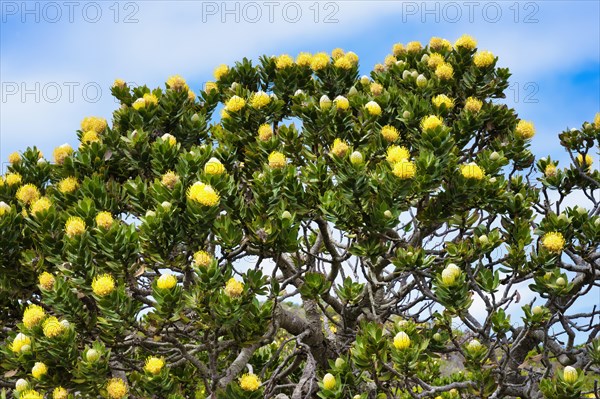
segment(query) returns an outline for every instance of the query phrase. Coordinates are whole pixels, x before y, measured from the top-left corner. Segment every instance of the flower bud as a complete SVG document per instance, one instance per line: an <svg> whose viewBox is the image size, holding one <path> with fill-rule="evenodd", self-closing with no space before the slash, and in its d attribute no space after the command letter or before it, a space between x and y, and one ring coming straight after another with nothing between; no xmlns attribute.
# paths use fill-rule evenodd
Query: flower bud
<svg viewBox="0 0 600 399"><path fill-rule="evenodd" d="M433 335L433 339L438 342L440 342L442 339L443 338L441 334L440 333L436 333Z"/></svg>
<svg viewBox="0 0 600 399"><path fill-rule="evenodd" d="M396 335L393 342L395 348L401 350L405 349L409 347L411 343L410 337L403 331L399 331Z"/></svg>
<svg viewBox="0 0 600 399"><path fill-rule="evenodd" d="M356 88L356 87L352 86L354 87L351 87L348 93L348 97L352 97L358 94L358 92Z"/></svg>
<svg viewBox="0 0 600 399"><path fill-rule="evenodd" d="M564 287L566 284L566 280L562 277L558 277L556 281L556 285L561 286L559 287Z"/></svg>
<svg viewBox="0 0 600 399"><path fill-rule="evenodd" d="M321 108L325 110L325 109L329 109L331 106L332 102L330 99L327 95L323 95L320 99L319 103Z"/></svg>
<svg viewBox="0 0 600 399"><path fill-rule="evenodd" d="M489 243L489 239L488 239L487 235L483 234L484 235L479 236L478 240L480 244L485 245Z"/></svg>
<svg viewBox="0 0 600 399"><path fill-rule="evenodd" d="M414 70L411 72L411 76L416 79L418 78L419 74L416 70Z"/></svg>
<svg viewBox="0 0 600 399"><path fill-rule="evenodd" d="M165 201L161 203L162 208L166 210L169 210L171 208L172 204L170 202L166 201Z"/></svg>
<svg viewBox="0 0 600 399"><path fill-rule="evenodd" d="M578 373L576 369L570 366L566 366L563 371L563 375L565 382L571 384L576 382L578 378Z"/></svg>
<svg viewBox="0 0 600 399"><path fill-rule="evenodd" d="M63 327L65 330L70 328L70 324L68 320L64 319L65 320L61 320L60 323Z"/></svg>
<svg viewBox="0 0 600 399"><path fill-rule="evenodd" d="M148 210L145 215L146 218L152 217L156 216L156 213L154 211L150 210Z"/></svg>
<svg viewBox="0 0 600 399"><path fill-rule="evenodd" d="M344 359L342 358L337 358L335 361L335 367L338 368L342 368L345 364L346 363Z"/></svg>
<svg viewBox="0 0 600 399"><path fill-rule="evenodd" d="M282 212L281 217L283 219L291 219L292 217L291 213L290 212L286 210L287 211Z"/></svg>
<svg viewBox="0 0 600 399"><path fill-rule="evenodd" d="M444 268L442 272L442 280L444 284L450 286L454 284L456 280L457 275L454 271L448 268Z"/></svg>
<svg viewBox="0 0 600 399"><path fill-rule="evenodd" d="M232 91L233 90L235 91L239 86L240 85L236 82L233 82L230 87Z"/></svg>
<svg viewBox="0 0 600 399"><path fill-rule="evenodd" d="M411 114L409 111L404 111L402 115L404 119L406 119L410 118Z"/></svg>
<svg viewBox="0 0 600 399"><path fill-rule="evenodd" d="M411 77L411 72L407 70L404 70L402 74L402 79L407 79L410 75Z"/></svg>
<svg viewBox="0 0 600 399"><path fill-rule="evenodd" d="M23 353L27 353L31 350L31 346L29 344L25 344L21 347L20 352Z"/></svg>
<svg viewBox="0 0 600 399"><path fill-rule="evenodd" d="M393 216L392 212L389 210L387 210L384 212L384 216L387 218L392 218Z"/></svg>
<svg viewBox="0 0 600 399"><path fill-rule="evenodd" d="M535 306L534 308L533 306L532 312L534 315L538 315L542 314L543 310L544 309L540 306Z"/></svg>
<svg viewBox="0 0 600 399"><path fill-rule="evenodd" d="M330 390L334 389L337 383L335 378L331 373L327 373L324 377L323 380L323 384L325 389Z"/></svg>
<svg viewBox="0 0 600 399"><path fill-rule="evenodd" d="M499 153L495 151L490 154L490 160L495 161L497 161L500 157Z"/></svg>
<svg viewBox="0 0 600 399"><path fill-rule="evenodd" d="M363 155L358 151L353 151L350 156L350 160L353 165L359 165L363 163Z"/></svg>
<svg viewBox="0 0 600 399"><path fill-rule="evenodd" d="M424 54L421 59L421 62L427 62L429 60L429 56L428 54Z"/></svg>
<svg viewBox="0 0 600 399"><path fill-rule="evenodd" d="M17 392L21 392L27 389L28 387L28 382L24 379L20 378L22 379L18 379L15 384L15 389Z"/></svg>
<svg viewBox="0 0 600 399"><path fill-rule="evenodd" d="M580 215L587 215L588 212L587 209L578 205L575 209Z"/></svg>
<svg viewBox="0 0 600 399"><path fill-rule="evenodd" d="M94 349L88 349L85 355L87 361L93 363L97 361L99 359L100 355L98 351Z"/></svg>
<svg viewBox="0 0 600 399"><path fill-rule="evenodd" d="M427 86L427 79L423 74L419 74L416 80L416 82L418 87L422 88Z"/></svg>
<svg viewBox="0 0 600 399"><path fill-rule="evenodd" d="M194 122L198 122L200 119L199 115L196 113L194 113L191 118L191 121Z"/></svg>
<svg viewBox="0 0 600 399"><path fill-rule="evenodd" d="M466 348L469 352L475 352L480 350L482 346L480 342L478 340L474 339L468 343L468 344Z"/></svg>
<svg viewBox="0 0 600 399"><path fill-rule="evenodd" d="M370 78L368 76L364 75L360 77L360 83L363 85L369 85L370 81Z"/></svg>

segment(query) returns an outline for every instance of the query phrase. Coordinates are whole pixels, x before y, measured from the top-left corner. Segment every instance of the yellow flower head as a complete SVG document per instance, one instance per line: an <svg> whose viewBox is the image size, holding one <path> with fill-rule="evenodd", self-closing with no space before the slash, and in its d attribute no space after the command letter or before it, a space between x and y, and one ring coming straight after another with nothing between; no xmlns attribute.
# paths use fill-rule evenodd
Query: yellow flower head
<svg viewBox="0 0 600 399"><path fill-rule="evenodd" d="M204 90L207 94L208 93L214 90L218 90L218 87L216 83L211 81L205 83Z"/></svg>
<svg viewBox="0 0 600 399"><path fill-rule="evenodd" d="M384 65L389 68L396 64L397 60L397 58L393 55L387 55L384 60Z"/></svg>
<svg viewBox="0 0 600 399"><path fill-rule="evenodd" d="M410 158L410 153L406 147L393 145L387 149L387 153L386 160L391 164L393 164Z"/></svg>
<svg viewBox="0 0 600 399"><path fill-rule="evenodd" d="M21 161L21 157L19 153L18 152L14 152L10 154L8 158L9 163L14 164L18 163Z"/></svg>
<svg viewBox="0 0 600 399"><path fill-rule="evenodd" d="M575 383L578 379L578 373L576 369L571 366L566 366L563 371L563 377L565 381L566 382L570 384Z"/></svg>
<svg viewBox="0 0 600 399"><path fill-rule="evenodd" d="M38 279L39 283L42 288L42 289L47 290L47 291L52 289L54 285L55 281L55 279L53 275L47 272L44 272L39 275Z"/></svg>
<svg viewBox="0 0 600 399"><path fill-rule="evenodd" d="M285 155L279 152L275 151L272 151L268 158L269 167L273 169L278 169L283 168L286 166L287 162Z"/></svg>
<svg viewBox="0 0 600 399"><path fill-rule="evenodd" d="M43 324L43 331L44 335L48 338L52 338L56 337L60 335L65 331L65 327L61 323L56 317L53 316L46 319Z"/></svg>
<svg viewBox="0 0 600 399"><path fill-rule="evenodd" d="M270 124L263 124L259 126L258 132L258 136L261 141L266 141L270 140L273 134L273 130Z"/></svg>
<svg viewBox="0 0 600 399"><path fill-rule="evenodd" d="M278 57L277 56L276 67L278 69L284 69L289 67L293 65L294 61L292 57L287 54L283 54Z"/></svg>
<svg viewBox="0 0 600 399"><path fill-rule="evenodd" d="M126 86L126 82L122 79L117 78L117 79L114 80L112 87L121 88L127 87Z"/></svg>
<svg viewBox="0 0 600 399"><path fill-rule="evenodd" d="M161 136L161 140L168 143L170 146L174 146L178 143L177 142L176 138L172 135L168 133L166 133Z"/></svg>
<svg viewBox="0 0 600 399"><path fill-rule="evenodd" d="M432 98L432 102L435 107L440 109L442 105L445 105L446 109L450 109L454 107L455 103L453 99L448 97L444 94L440 94Z"/></svg>
<svg viewBox="0 0 600 399"><path fill-rule="evenodd" d="M191 101L195 101L196 97L196 94L193 90L189 89L188 90L188 100Z"/></svg>
<svg viewBox="0 0 600 399"><path fill-rule="evenodd" d="M344 56L335 60L334 65L336 68L347 70L351 69L353 65L349 58L345 56Z"/></svg>
<svg viewBox="0 0 600 399"><path fill-rule="evenodd" d="M333 48L331 55L334 60L337 60L343 57L345 54L344 50L340 48L335 48L334 50Z"/></svg>
<svg viewBox="0 0 600 399"><path fill-rule="evenodd" d="M478 68L482 68L487 67L493 64L495 57L493 53L489 51L482 51L476 53L473 58L473 62Z"/></svg>
<svg viewBox="0 0 600 399"><path fill-rule="evenodd" d="M68 397L68 392L65 388L61 387L58 387L54 389L52 399L67 399Z"/></svg>
<svg viewBox="0 0 600 399"><path fill-rule="evenodd" d="M225 106L225 110L228 112L236 112L240 110L244 107L246 103L244 99L236 95L234 95L226 102Z"/></svg>
<svg viewBox="0 0 600 399"><path fill-rule="evenodd" d="M357 54L351 51L350 51L346 53L344 57L345 58L353 65L357 65L359 60L359 58Z"/></svg>
<svg viewBox="0 0 600 399"><path fill-rule="evenodd" d="M365 108L369 114L373 116L377 116L381 115L382 111L380 105L374 101L369 101L365 106Z"/></svg>
<svg viewBox="0 0 600 399"><path fill-rule="evenodd" d="M334 104L337 109L343 110L347 110L349 107L350 106L349 101L346 97L339 95L333 101Z"/></svg>
<svg viewBox="0 0 600 399"><path fill-rule="evenodd" d="M259 389L261 382L259 378L255 374L251 373L246 373L248 374L245 374L239 378L239 384L243 391L255 391Z"/></svg>
<svg viewBox="0 0 600 399"><path fill-rule="evenodd" d="M42 362L36 362L33 367L31 371L32 376L37 379L39 379L47 373L48 369L46 365Z"/></svg>
<svg viewBox="0 0 600 399"><path fill-rule="evenodd" d="M233 277L228 280L224 289L225 293L230 297L234 298L235 297L239 297L242 293L244 288L244 284L243 283L238 281L234 278Z"/></svg>
<svg viewBox="0 0 600 399"><path fill-rule="evenodd" d="M271 100L271 97L266 93L262 91L258 91L258 92L252 94L250 101L251 108L260 109L269 104Z"/></svg>
<svg viewBox="0 0 600 399"><path fill-rule="evenodd" d="M97 133L102 133L106 129L108 125L106 119L99 117L90 116L92 117L87 117L82 120L81 125L81 131L87 132L88 131L94 131Z"/></svg>
<svg viewBox="0 0 600 399"><path fill-rule="evenodd" d="M79 186L79 184L76 178L74 177L69 177L62 179L58 184L58 189L61 193L65 194L74 192Z"/></svg>
<svg viewBox="0 0 600 399"><path fill-rule="evenodd" d="M18 353L22 350L23 346L27 345L30 346L31 344L31 338L24 334L20 333L19 332L13 341L11 346L11 350L16 353Z"/></svg>
<svg viewBox="0 0 600 399"><path fill-rule="evenodd" d="M305 66L310 66L312 62L312 54L305 52L300 52L296 58L296 64L302 66L307 67Z"/></svg>
<svg viewBox="0 0 600 399"><path fill-rule="evenodd" d="M452 47L451 43L447 40L442 38L436 37L432 37L429 43L429 47L431 50L438 51L444 50L448 51L452 49Z"/></svg>
<svg viewBox="0 0 600 399"><path fill-rule="evenodd" d="M105 229L109 229L112 225L114 221L114 220L111 213L106 211L101 211L96 215L95 219L97 226Z"/></svg>
<svg viewBox="0 0 600 399"><path fill-rule="evenodd" d="M443 62L443 63L437 66L435 70L435 73L437 77L441 80L448 80L452 78L453 77L454 71L452 65L446 62Z"/></svg>
<svg viewBox="0 0 600 399"><path fill-rule="evenodd" d="M535 129L533 123L528 121L522 120L520 120L517 125L515 131L516 136L523 139L530 139L534 136L535 132Z"/></svg>
<svg viewBox="0 0 600 399"><path fill-rule="evenodd" d="M395 348L401 350L407 349L410 346L411 342L410 338L404 331L400 331L395 335L393 343Z"/></svg>
<svg viewBox="0 0 600 399"><path fill-rule="evenodd" d="M383 87L381 84L374 82L370 84L370 91L372 95L377 96L381 95L383 91Z"/></svg>
<svg viewBox="0 0 600 399"><path fill-rule="evenodd" d="M3 201L0 201L0 216L3 216L5 213L10 211L11 209L11 207Z"/></svg>
<svg viewBox="0 0 600 399"><path fill-rule="evenodd" d="M337 155L335 156L341 157L345 156L349 149L349 148L348 144L344 141L338 138L336 138L330 151L331 153Z"/></svg>
<svg viewBox="0 0 600 399"><path fill-rule="evenodd" d="M600 112L597 112L594 119L594 126L596 129L600 129Z"/></svg>
<svg viewBox="0 0 600 399"><path fill-rule="evenodd" d="M204 172L209 175L220 175L224 173L225 173L225 168L223 164L216 158L212 157L207 162L204 167Z"/></svg>
<svg viewBox="0 0 600 399"><path fill-rule="evenodd" d="M385 71L385 65L379 63L374 66L374 71L378 73L381 73Z"/></svg>
<svg viewBox="0 0 600 399"><path fill-rule="evenodd" d="M122 379L118 378L113 378L108 381L106 388L108 395L110 399L121 399L126 396L128 392L128 388L126 384Z"/></svg>
<svg viewBox="0 0 600 399"><path fill-rule="evenodd" d="M63 161L74 152L73 148L68 144L64 144L55 148L53 152L53 156L54 160L55 163L61 165L65 162Z"/></svg>
<svg viewBox="0 0 600 399"><path fill-rule="evenodd" d="M329 64L330 60L329 56L326 53L322 52L314 55L312 59L311 66L311 67L314 71L318 71L324 68Z"/></svg>
<svg viewBox="0 0 600 399"><path fill-rule="evenodd" d="M422 49L422 44L418 41L412 41L407 44L406 49L408 53L417 53L421 51Z"/></svg>
<svg viewBox="0 0 600 399"><path fill-rule="evenodd" d="M23 324L28 328L32 328L38 324L46 317L46 313L42 307L38 305L32 304L27 307L24 312L22 320Z"/></svg>
<svg viewBox="0 0 600 399"><path fill-rule="evenodd" d="M439 117L435 115L430 115L428 116L423 118L421 122L421 127L423 131L436 129L437 128L443 125L443 120Z"/></svg>
<svg viewBox="0 0 600 399"><path fill-rule="evenodd" d="M403 55L405 52L406 51L404 45L401 43L397 43L393 45L392 50L392 54L397 57Z"/></svg>
<svg viewBox="0 0 600 399"><path fill-rule="evenodd" d="M157 287L162 290L169 290L173 288L177 283L177 279L174 275L169 273L165 273L160 276L157 281Z"/></svg>
<svg viewBox="0 0 600 399"><path fill-rule="evenodd" d="M475 113L479 112L481 110L483 103L482 101L476 98L472 97L468 97L465 103L464 109L470 112Z"/></svg>
<svg viewBox="0 0 600 399"><path fill-rule="evenodd" d="M174 185L180 181L179 177L176 173L172 171L169 171L162 175L161 182L170 189L173 189Z"/></svg>
<svg viewBox="0 0 600 399"><path fill-rule="evenodd" d="M482 168L472 161L471 163L467 164L461 166L461 173L463 177L467 179L482 180L484 176L484 172Z"/></svg>
<svg viewBox="0 0 600 399"><path fill-rule="evenodd" d="M72 238L80 235L84 233L86 228L85 222L82 218L74 216L70 216L65 225L65 232L68 237Z"/></svg>
<svg viewBox="0 0 600 399"><path fill-rule="evenodd" d="M437 67L445 62L445 60L444 56L438 53L431 53L427 61L427 63L428 67L433 68L437 68Z"/></svg>
<svg viewBox="0 0 600 399"><path fill-rule="evenodd" d="M557 172L557 168L556 167L552 162L545 167L544 174L547 177L552 177L556 176Z"/></svg>
<svg viewBox="0 0 600 399"><path fill-rule="evenodd" d="M32 203L30 207L30 210L33 215L37 214L37 213L46 211L50 208L52 204L50 200L46 197L42 197Z"/></svg>
<svg viewBox="0 0 600 399"><path fill-rule="evenodd" d="M92 283L92 289L95 295L102 297L106 296L110 294L114 291L115 287L115 281L112 275L108 274L104 274L95 277Z"/></svg>
<svg viewBox="0 0 600 399"><path fill-rule="evenodd" d="M147 358L145 363L144 370L149 373L155 375L159 374L165 365L165 361L164 358L161 358L152 356Z"/></svg>
<svg viewBox="0 0 600 399"><path fill-rule="evenodd" d="M386 141L389 142L393 142L399 138L399 134L398 130L394 127L390 125L385 125L387 126L383 126L381 130L381 134Z"/></svg>
<svg viewBox="0 0 600 399"><path fill-rule="evenodd" d="M192 201L197 202L205 206L213 206L218 204L220 200L220 196L219 195L212 186L205 184L201 182L197 182L188 188L187 194L187 198Z"/></svg>
<svg viewBox="0 0 600 399"><path fill-rule="evenodd" d="M40 198L40 194L39 190L35 185L31 184L25 184L18 189L16 194L16 198L20 201L26 204L30 204L36 201Z"/></svg>
<svg viewBox="0 0 600 399"><path fill-rule="evenodd" d="M21 183L22 181L22 176L18 173L7 173L4 178L5 183L9 186L13 186Z"/></svg>
<svg viewBox="0 0 600 399"><path fill-rule="evenodd" d="M549 251L555 253L560 253L564 247L565 243L565 240L563 236L560 232L549 232L544 235L542 239L542 245Z"/></svg>
<svg viewBox="0 0 600 399"><path fill-rule="evenodd" d="M34 390L28 390L23 392L22 392L19 397L19 399L44 399L44 395Z"/></svg>
<svg viewBox="0 0 600 399"><path fill-rule="evenodd" d="M186 90L190 89L189 88L184 78L183 78L179 75L173 75L168 78L166 83L169 88L176 91Z"/></svg>
<svg viewBox="0 0 600 399"><path fill-rule="evenodd" d="M592 166L593 164L593 158L590 154L586 154L585 157L585 163L584 160L583 154L578 154L576 158L577 164L583 167L588 168Z"/></svg>
<svg viewBox="0 0 600 399"><path fill-rule="evenodd" d="M337 383L336 378L330 373L326 373L323 379L323 385L325 389L330 390L334 389L336 387Z"/></svg>
<svg viewBox="0 0 600 399"><path fill-rule="evenodd" d="M101 140L100 139L97 132L90 130L91 131L86 131L81 137L81 141L82 145L91 143L92 142L98 142Z"/></svg>
<svg viewBox="0 0 600 399"><path fill-rule="evenodd" d="M220 80L223 77L229 72L229 68L227 65L223 64L222 64L215 68L214 72L214 76L216 80Z"/></svg>
<svg viewBox="0 0 600 399"><path fill-rule="evenodd" d="M193 254L194 264L199 267L205 267L209 266L213 259L213 258L208 252L201 250L198 251Z"/></svg>
<svg viewBox="0 0 600 399"><path fill-rule="evenodd" d="M416 165L412 162L404 159L399 161L394 164L393 169L393 174L401 179L410 179L414 177L416 173Z"/></svg>
<svg viewBox="0 0 600 399"><path fill-rule="evenodd" d="M469 50L476 48L477 44L476 40L471 36L469 35L464 34L458 39L456 41L454 45L455 48L463 48Z"/></svg>

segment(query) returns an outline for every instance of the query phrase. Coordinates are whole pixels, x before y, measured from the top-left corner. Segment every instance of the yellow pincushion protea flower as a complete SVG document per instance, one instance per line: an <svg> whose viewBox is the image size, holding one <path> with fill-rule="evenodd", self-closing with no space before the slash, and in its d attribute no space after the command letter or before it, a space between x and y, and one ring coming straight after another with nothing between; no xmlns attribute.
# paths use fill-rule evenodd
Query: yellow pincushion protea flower
<svg viewBox="0 0 600 399"><path fill-rule="evenodd" d="M437 68L437 67L445 62L445 60L444 56L438 53L431 53L427 61L427 63L428 67L433 68Z"/></svg>
<svg viewBox="0 0 600 399"><path fill-rule="evenodd" d="M61 387L58 387L54 389L52 399L67 399L68 397L68 392L65 388Z"/></svg>
<svg viewBox="0 0 600 399"><path fill-rule="evenodd" d="M213 206L218 204L220 200L220 196L214 189L212 186L205 184L201 182L197 182L188 188L187 194L187 198L192 201L197 202L205 206Z"/></svg>
<svg viewBox="0 0 600 399"><path fill-rule="evenodd" d="M587 154L585 156L585 162L583 154L578 154L576 158L577 164L587 169L593 165L593 158L591 155Z"/></svg>
<svg viewBox="0 0 600 399"><path fill-rule="evenodd" d="M126 384L122 379L118 378L113 378L108 381L106 388L108 395L110 399L121 399L126 396L128 392L128 388Z"/></svg>
<svg viewBox="0 0 600 399"><path fill-rule="evenodd" d="M492 65L495 60L495 57L493 53L489 51L480 51L482 52L478 52L474 55L473 60L474 64L479 68L484 68L489 66Z"/></svg>
<svg viewBox="0 0 600 399"><path fill-rule="evenodd" d="M209 93L214 90L218 90L218 87L216 83L211 81L207 82L206 82L204 86L204 91L207 93Z"/></svg>
<svg viewBox="0 0 600 399"><path fill-rule="evenodd" d="M461 166L461 173L464 178L469 179L478 180L482 180L484 176L484 172L483 169L474 162L470 162L472 163L466 164Z"/></svg>
<svg viewBox="0 0 600 399"><path fill-rule="evenodd" d="M409 159L410 153L406 147L393 145L387 149L387 154L386 159L390 164L394 164L401 161Z"/></svg>
<svg viewBox="0 0 600 399"><path fill-rule="evenodd" d="M413 178L416 174L416 166L413 162L406 160L402 160L394 164L392 172L394 175L401 179L409 179Z"/></svg>
<svg viewBox="0 0 600 399"><path fill-rule="evenodd" d="M386 141L388 142L392 142L396 141L399 137L399 133L397 129L394 127L390 125L384 125L381 130L381 134Z"/></svg>
<svg viewBox="0 0 600 399"><path fill-rule="evenodd" d="M165 361L164 358L156 357L152 356L147 358L145 363L144 370L149 373L155 375L159 374L165 365Z"/></svg>
<svg viewBox="0 0 600 399"><path fill-rule="evenodd" d="M225 110L228 112L236 112L240 110L244 107L246 103L244 99L236 95L234 95L226 102L225 106Z"/></svg>
<svg viewBox="0 0 600 399"><path fill-rule="evenodd" d="M600 129L600 112L599 112L595 114L594 121L594 126L596 129Z"/></svg>
<svg viewBox="0 0 600 399"><path fill-rule="evenodd" d="M100 142L100 139L97 132L91 130L86 132L81 136L81 144L83 145L88 144L94 142Z"/></svg>
<svg viewBox="0 0 600 399"><path fill-rule="evenodd" d="M349 148L348 144L344 141L338 138L336 138L330 151L331 153L337 155L335 156L341 157L345 156L349 149Z"/></svg>
<svg viewBox="0 0 600 399"><path fill-rule="evenodd" d="M377 116L381 115L382 111L380 105L374 101L369 101L365 106L365 108L369 114L373 116Z"/></svg>
<svg viewBox="0 0 600 399"><path fill-rule="evenodd" d="M448 51L452 49L452 47L451 43L447 40L442 38L436 37L432 37L429 42L429 48L434 51L441 51L443 50Z"/></svg>
<svg viewBox="0 0 600 399"><path fill-rule="evenodd" d="M46 211L52 206L52 203L49 198L48 198L44 196L33 202L30 207L31 214L35 215L35 214Z"/></svg>
<svg viewBox="0 0 600 399"><path fill-rule="evenodd" d="M454 107L455 103L453 99L449 97L444 94L440 94L432 98L432 104L437 108L441 108L443 104L447 109L450 109Z"/></svg>
<svg viewBox="0 0 600 399"><path fill-rule="evenodd" d="M173 75L168 78L166 83L169 88L173 90L178 91L188 90L189 88L184 78L183 78L179 75Z"/></svg>
<svg viewBox="0 0 600 399"><path fill-rule="evenodd" d="M430 115L428 116L423 118L421 122L421 127L423 131L436 129L437 128L443 125L443 120L439 117L435 115Z"/></svg>
<svg viewBox="0 0 600 399"><path fill-rule="evenodd" d="M133 108L137 110L144 108L147 106L152 105L157 105L158 103L158 99L156 95L149 93L145 93L142 98L138 98L132 105Z"/></svg>
<svg viewBox="0 0 600 399"><path fill-rule="evenodd" d="M174 275L169 273L165 273L158 278L157 283L157 287L162 290L169 290L173 288L177 283L177 279Z"/></svg>
<svg viewBox="0 0 600 399"><path fill-rule="evenodd" d="M401 43L397 43L392 46L392 54L397 57L403 55L406 51L406 50L403 44Z"/></svg>
<svg viewBox="0 0 600 399"><path fill-rule="evenodd" d="M571 366L566 366L563 371L563 377L564 381L570 384L575 383L578 379L578 373L576 369Z"/></svg>
<svg viewBox="0 0 600 399"><path fill-rule="evenodd" d="M406 44L406 51L409 53L417 53L421 51L423 47L422 48L422 44L418 41L412 41Z"/></svg>
<svg viewBox="0 0 600 399"><path fill-rule="evenodd" d="M42 288L43 289L47 291L53 289L55 281L55 279L53 275L47 272L42 272L38 278L39 283Z"/></svg>
<svg viewBox="0 0 600 399"><path fill-rule="evenodd" d="M122 79L117 78L117 79L114 80L112 87L118 88L122 88L126 87L126 82Z"/></svg>
<svg viewBox="0 0 600 399"><path fill-rule="evenodd" d="M472 97L468 97L465 103L464 109L469 112L476 113L480 111L483 105L482 101L476 98Z"/></svg>
<svg viewBox="0 0 600 399"><path fill-rule="evenodd" d="M17 152L12 152L8 157L8 159L9 163L14 164L19 163L21 160L21 155Z"/></svg>
<svg viewBox="0 0 600 399"><path fill-rule="evenodd" d="M73 149L69 144L65 143L65 144L55 148L53 152L53 156L55 164L61 165L63 164L65 159L71 155L72 155L74 151Z"/></svg>
<svg viewBox="0 0 600 399"><path fill-rule="evenodd" d="M279 69L284 69L289 67L293 65L294 61L292 57L287 54L283 54L278 57L277 56L276 64L276 68Z"/></svg>
<svg viewBox="0 0 600 399"><path fill-rule="evenodd" d="M357 65L359 60L359 58L357 54L351 51L350 51L346 53L344 57L345 58L353 65Z"/></svg>
<svg viewBox="0 0 600 399"><path fill-rule="evenodd" d="M347 110L349 107L350 106L349 101L346 97L339 95L333 101L333 103L337 109L343 110Z"/></svg>
<svg viewBox="0 0 600 399"><path fill-rule="evenodd" d="M216 158L212 157L207 162L204 167L204 172L209 175L221 175L225 172L225 168L223 164Z"/></svg>
<svg viewBox="0 0 600 399"><path fill-rule="evenodd" d="M188 90L188 100L191 101L195 101L196 97L196 94L193 90L189 89Z"/></svg>
<svg viewBox="0 0 600 399"><path fill-rule="evenodd" d="M343 57L344 57L345 53L343 49L339 48L334 48L331 53L331 57L335 60L337 60Z"/></svg>
<svg viewBox="0 0 600 399"><path fill-rule="evenodd" d="M325 389L330 390L334 389L336 387L337 383L336 378L330 373L326 373L323 379L323 385Z"/></svg>
<svg viewBox="0 0 600 399"><path fill-rule="evenodd" d="M565 240L563 236L560 232L549 232L544 235L542 239L542 244L544 248L551 252L556 253L560 253L563 249L565 244Z"/></svg>
<svg viewBox="0 0 600 399"><path fill-rule="evenodd" d="M531 139L535 134L535 129L533 123L529 121L521 120L520 120L517 125L515 131L515 135L520 138L525 139Z"/></svg>
<svg viewBox="0 0 600 399"><path fill-rule="evenodd" d="M387 55L384 60L384 65L389 68L396 64L397 60L397 58L393 55Z"/></svg>
<svg viewBox="0 0 600 399"><path fill-rule="evenodd" d="M244 288L244 284L243 283L238 281L234 278L233 277L228 280L224 289L225 292L228 296L233 298L238 297L242 294Z"/></svg>
<svg viewBox="0 0 600 399"><path fill-rule="evenodd" d="M476 40L471 36L466 34L464 34L455 41L454 47L458 49L459 48L463 48L468 50L472 50L476 48L477 44Z"/></svg>
<svg viewBox="0 0 600 399"><path fill-rule="evenodd" d="M11 345L11 350L16 353L19 353L25 345L31 346L31 338L24 334L20 333L18 333Z"/></svg>
<svg viewBox="0 0 600 399"><path fill-rule="evenodd" d="M39 379L46 374L47 374L48 370L47 366L42 362L36 362L33 367L31 371L32 376L37 379Z"/></svg>
<svg viewBox="0 0 600 399"><path fill-rule="evenodd" d="M92 289L95 295L102 297L106 296L110 294L114 291L115 287L115 281L112 275L108 274L104 274L95 277L92 283Z"/></svg>
<svg viewBox="0 0 600 399"><path fill-rule="evenodd" d="M258 92L252 94L250 101L250 104L252 108L256 109L260 109L266 106L270 103L271 99L271 97L266 93L262 91L258 91Z"/></svg>
<svg viewBox="0 0 600 399"><path fill-rule="evenodd" d="M272 151L268 158L269 167L273 169L280 169L285 167L287 163L287 160L284 154L281 153L276 151Z"/></svg>
<svg viewBox="0 0 600 399"><path fill-rule="evenodd" d="M370 90L371 94L375 96L379 96L381 95L383 91L383 87L381 84L374 82L370 84Z"/></svg>
<svg viewBox="0 0 600 399"><path fill-rule="evenodd" d="M555 165L551 163L546 166L544 170L544 175L547 177L552 177L556 176L557 172L557 170L556 165Z"/></svg>
<svg viewBox="0 0 600 399"><path fill-rule="evenodd" d="M10 211L11 209L11 207L9 205L2 201L0 201L0 216L3 216L5 213Z"/></svg>
<svg viewBox="0 0 600 399"><path fill-rule="evenodd" d="M25 326L30 329L40 323L46 316L44 309L40 305L30 304L25 310L23 316L22 321Z"/></svg>
<svg viewBox="0 0 600 399"><path fill-rule="evenodd" d="M373 69L375 72L380 73L384 72L386 68L385 69L385 65L379 63L375 65Z"/></svg>
<svg viewBox="0 0 600 399"><path fill-rule="evenodd" d="M296 58L296 64L300 66L306 67L311 65L313 57L312 54L305 52L300 52Z"/></svg>
<svg viewBox="0 0 600 399"><path fill-rule="evenodd" d="M198 250L200 251L195 252L193 256L194 262L196 266L201 267L205 267L209 266L213 259L213 257L207 252L202 250Z"/></svg>
<svg viewBox="0 0 600 399"><path fill-rule="evenodd" d="M311 66L311 67L314 71L318 71L324 68L329 64L330 60L329 56L325 53L321 52L316 54L312 57Z"/></svg>
<svg viewBox="0 0 600 399"><path fill-rule="evenodd" d="M36 201L40 198L40 194L39 190L35 185L31 184L25 184L19 188L16 194L17 199L25 204L30 204Z"/></svg>
<svg viewBox="0 0 600 399"><path fill-rule="evenodd" d="M266 141L270 140L273 134L273 130L270 124L263 124L259 126L258 132L258 136L261 141Z"/></svg>
<svg viewBox="0 0 600 399"><path fill-rule="evenodd" d="M252 392L258 390L260 386L261 382L259 378L255 374L251 373L246 373L248 374L245 374L239 378L239 383L240 387L242 390Z"/></svg>
<svg viewBox="0 0 600 399"><path fill-rule="evenodd" d="M69 177L62 179L58 184L58 189L62 194L72 193L79 187L79 183L75 177Z"/></svg>
<svg viewBox="0 0 600 399"><path fill-rule="evenodd" d="M4 177L4 181L8 186L12 186L20 184L22 181L22 176L18 173L7 173Z"/></svg>
<svg viewBox="0 0 600 399"><path fill-rule="evenodd" d="M75 216L70 216L65 225L65 232L68 237L72 238L80 235L85 232L86 226L85 222L82 218Z"/></svg>
<svg viewBox="0 0 600 399"><path fill-rule="evenodd" d="M56 317L53 316L46 319L43 324L43 331L44 335L48 338L52 338L56 337L60 335L65 331L65 327L61 323Z"/></svg>
<svg viewBox="0 0 600 399"><path fill-rule="evenodd" d="M87 117L82 120L81 125L81 131L85 132L90 131L94 131L97 133L102 133L108 126L106 119L100 117L90 116L92 117Z"/></svg>
<svg viewBox="0 0 600 399"><path fill-rule="evenodd" d="M214 73L213 73L216 80L220 80L223 77L229 72L229 67L223 63L215 68Z"/></svg>
<svg viewBox="0 0 600 399"><path fill-rule="evenodd" d="M19 397L19 399L44 399L44 395L34 390L28 390L23 392L22 392Z"/></svg>
<svg viewBox="0 0 600 399"><path fill-rule="evenodd" d="M174 172L173 171L169 171L162 175L161 182L170 189L173 189L174 187L180 180L179 176Z"/></svg>
<svg viewBox="0 0 600 399"><path fill-rule="evenodd" d="M454 71L452 65L446 62L443 62L443 63L437 66L435 70L435 75L441 80L448 80L452 78L454 74Z"/></svg>
<svg viewBox="0 0 600 399"><path fill-rule="evenodd" d="M109 229L112 225L115 222L111 213L106 211L101 211L96 215L95 219L97 226L105 229Z"/></svg>
<svg viewBox="0 0 600 399"><path fill-rule="evenodd" d="M409 346L410 348L411 341L410 337L403 331L399 331L395 336L393 342L395 348L399 350L403 350L408 348Z"/></svg>

